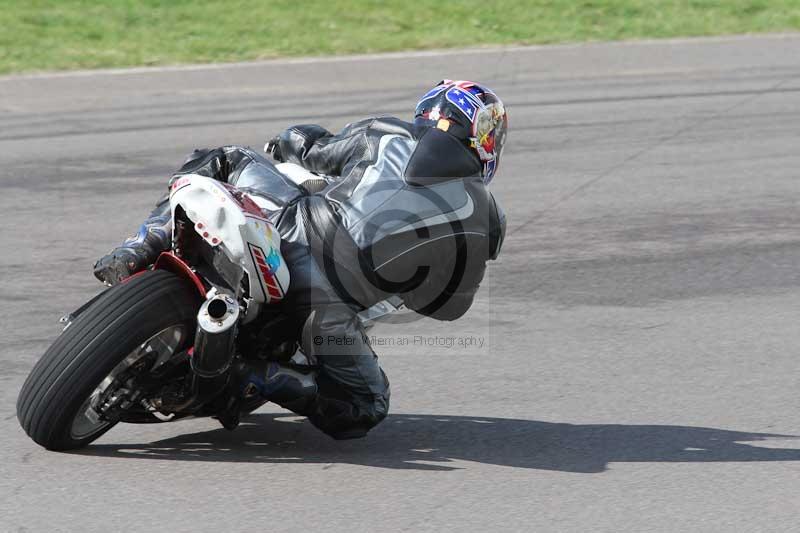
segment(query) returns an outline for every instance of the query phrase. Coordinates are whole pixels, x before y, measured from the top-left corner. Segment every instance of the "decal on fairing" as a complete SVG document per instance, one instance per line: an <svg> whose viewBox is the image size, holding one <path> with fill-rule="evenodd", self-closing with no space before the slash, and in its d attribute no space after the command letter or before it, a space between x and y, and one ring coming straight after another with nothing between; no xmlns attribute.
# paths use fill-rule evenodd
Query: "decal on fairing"
<svg viewBox="0 0 800 533"><path fill-rule="evenodd" d="M261 220L267 220L264 216L264 214L260 207L252 200L248 194L227 183L221 183L227 190L231 197L240 208L244 211L247 216Z"/></svg>
<svg viewBox="0 0 800 533"><path fill-rule="evenodd" d="M191 180L189 176L184 176L174 181L170 189L170 196L182 188L190 184Z"/></svg>
<svg viewBox="0 0 800 533"><path fill-rule="evenodd" d="M248 245L253 262L258 269L260 274L259 280L263 293L269 296L269 301L278 300L282 299L285 295L285 291L275 274L280 265L281 261L280 255L270 246L269 254L265 255L263 249L251 243L248 243Z"/></svg>

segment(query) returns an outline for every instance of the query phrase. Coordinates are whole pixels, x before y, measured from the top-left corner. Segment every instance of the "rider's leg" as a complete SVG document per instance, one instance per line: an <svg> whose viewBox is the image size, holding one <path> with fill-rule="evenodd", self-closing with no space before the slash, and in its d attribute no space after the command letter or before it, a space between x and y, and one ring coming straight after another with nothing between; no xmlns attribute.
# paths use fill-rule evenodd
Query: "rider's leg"
<svg viewBox="0 0 800 533"><path fill-rule="evenodd" d="M291 309L300 327L301 350L319 369L316 380L317 389L312 389L300 383L289 374L278 369L274 375L284 381L284 387L271 387L265 397L299 414L307 416L313 425L337 439L362 437L388 414L390 393L388 380L379 366L377 358L368 343L357 317L358 306L342 301L319 268L307 247L291 244L281 248L292 275L286 306ZM293 396L290 391L303 391Z"/></svg>
<svg viewBox="0 0 800 533"><path fill-rule="evenodd" d="M96 262L94 266L94 276L108 285L113 285L132 274L145 269L157 259L160 253L169 249L171 242L172 225L169 196L165 195L159 201L150 215L140 226L138 232ZM219 170L216 166L218 160L214 157L224 152L211 150L195 150L187 159L179 173L190 173L195 172L208 175Z"/></svg>
<svg viewBox="0 0 800 533"><path fill-rule="evenodd" d="M390 396L389 382L378 363L378 358L368 343L365 335L358 322L355 309L344 303L333 303L327 306L315 308L307 318L301 339L301 348L321 366L317 377L318 393L303 412L314 425L335 438L355 438L364 436L369 430L385 418L388 413Z"/></svg>
<svg viewBox="0 0 800 533"><path fill-rule="evenodd" d="M298 187L275 169L274 165L262 156L246 148L233 146L212 149L195 150L188 158L173 178L187 174L196 174L231 183L239 187L246 187L257 193L265 191L275 210L300 194ZM150 215L141 225L138 232L95 263L94 272L95 276L106 284L112 285L132 274L146 268L156 260L159 254L169 248L172 228L168 195L164 196Z"/></svg>
<svg viewBox="0 0 800 533"><path fill-rule="evenodd" d="M146 268L156 260L159 254L169 248L171 237L171 216L168 197L164 196L158 203L148 218L141 224L137 233L133 236L127 239L119 246L97 261L94 267L94 275L101 281L109 285L113 285L134 273Z"/></svg>
<svg viewBox="0 0 800 533"><path fill-rule="evenodd" d="M378 364L377 357L366 342L352 310L331 306L327 308L316 308L306 320L301 343L302 349L309 359L319 365L316 380L313 375L272 362L257 370L250 367L242 389L252 386L256 387L264 397L294 412L308 417L312 424L333 437L339 439L364 437L367 431L384 419L388 412L390 393L388 380Z"/></svg>

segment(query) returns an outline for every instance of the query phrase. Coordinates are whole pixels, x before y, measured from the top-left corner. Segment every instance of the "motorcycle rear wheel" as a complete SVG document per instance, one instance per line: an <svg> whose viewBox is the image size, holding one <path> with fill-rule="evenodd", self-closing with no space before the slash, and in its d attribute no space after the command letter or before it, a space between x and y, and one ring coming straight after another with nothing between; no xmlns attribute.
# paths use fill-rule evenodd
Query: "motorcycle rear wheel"
<svg viewBox="0 0 800 533"><path fill-rule="evenodd" d="M145 272L109 289L69 325L35 365L24 384L17 401L17 416L23 429L36 442L49 450L64 451L84 447L112 428L116 422L104 420L94 420L87 415L93 397L103 392L122 372L154 350L163 350L154 357L168 356L189 346L193 341L200 298L196 290L189 282L167 271L158 270Z"/></svg>

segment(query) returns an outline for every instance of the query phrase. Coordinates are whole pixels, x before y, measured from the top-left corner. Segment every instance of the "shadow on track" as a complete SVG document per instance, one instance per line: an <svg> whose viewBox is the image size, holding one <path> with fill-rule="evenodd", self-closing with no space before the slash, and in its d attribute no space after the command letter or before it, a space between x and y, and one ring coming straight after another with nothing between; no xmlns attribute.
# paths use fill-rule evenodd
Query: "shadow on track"
<svg viewBox="0 0 800 533"><path fill-rule="evenodd" d="M271 463L342 463L394 469L453 470L462 467L446 464L458 460L514 467L582 473L602 473L611 462L721 462L800 461L800 449L757 447L746 443L771 439L793 439L797 436L741 432L699 427L632 425L575 425L516 419L404 414L391 415L365 439L337 442L320 433L302 418L286 414L257 414L246 418L235 432L219 429L178 436L146 444L100 444L73 453L85 455L162 460Z"/></svg>

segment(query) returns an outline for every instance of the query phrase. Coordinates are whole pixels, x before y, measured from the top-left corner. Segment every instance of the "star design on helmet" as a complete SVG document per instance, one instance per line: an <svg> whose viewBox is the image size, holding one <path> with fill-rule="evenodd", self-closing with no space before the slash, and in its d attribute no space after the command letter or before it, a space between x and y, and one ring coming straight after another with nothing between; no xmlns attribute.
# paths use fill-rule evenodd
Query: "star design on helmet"
<svg viewBox="0 0 800 533"><path fill-rule="evenodd" d="M479 106L470 96L469 94L462 90L458 90L454 88L449 90L446 94L446 99L451 103L465 116L471 121L474 119Z"/></svg>

